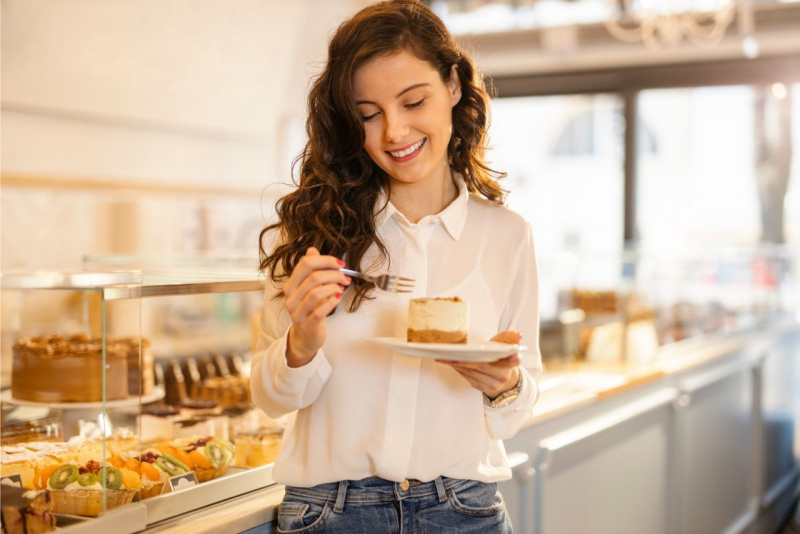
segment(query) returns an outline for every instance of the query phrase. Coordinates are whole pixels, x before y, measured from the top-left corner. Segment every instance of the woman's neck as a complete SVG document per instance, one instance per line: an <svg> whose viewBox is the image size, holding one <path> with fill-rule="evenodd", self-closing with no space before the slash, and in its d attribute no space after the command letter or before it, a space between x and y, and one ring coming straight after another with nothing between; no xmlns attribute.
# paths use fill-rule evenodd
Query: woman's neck
<svg viewBox="0 0 800 534"><path fill-rule="evenodd" d="M409 222L416 223L424 217L437 214L444 210L458 195L458 189L454 181L451 169L448 167L440 180L432 180L410 184L393 182L391 190L391 201L394 207L404 215Z"/></svg>

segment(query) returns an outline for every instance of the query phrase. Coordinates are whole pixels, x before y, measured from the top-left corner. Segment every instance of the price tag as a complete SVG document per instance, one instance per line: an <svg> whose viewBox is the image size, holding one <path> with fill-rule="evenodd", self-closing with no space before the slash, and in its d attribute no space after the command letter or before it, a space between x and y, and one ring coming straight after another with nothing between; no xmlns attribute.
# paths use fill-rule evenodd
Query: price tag
<svg viewBox="0 0 800 534"><path fill-rule="evenodd" d="M196 486L199 482L194 471L173 476L168 479L161 494L179 491Z"/></svg>
<svg viewBox="0 0 800 534"><path fill-rule="evenodd" d="M20 474L14 474L3 477L0 481L0 485L11 486L22 488L22 480Z"/></svg>

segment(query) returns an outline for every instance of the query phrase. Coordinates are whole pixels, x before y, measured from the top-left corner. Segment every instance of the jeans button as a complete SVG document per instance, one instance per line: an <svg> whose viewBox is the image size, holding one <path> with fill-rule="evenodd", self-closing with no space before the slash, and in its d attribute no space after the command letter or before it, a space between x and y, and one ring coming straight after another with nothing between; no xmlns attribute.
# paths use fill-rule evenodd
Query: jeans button
<svg viewBox="0 0 800 534"><path fill-rule="evenodd" d="M408 490L410 485L408 479L404 479L402 483L401 482L400 487L402 491L406 491Z"/></svg>

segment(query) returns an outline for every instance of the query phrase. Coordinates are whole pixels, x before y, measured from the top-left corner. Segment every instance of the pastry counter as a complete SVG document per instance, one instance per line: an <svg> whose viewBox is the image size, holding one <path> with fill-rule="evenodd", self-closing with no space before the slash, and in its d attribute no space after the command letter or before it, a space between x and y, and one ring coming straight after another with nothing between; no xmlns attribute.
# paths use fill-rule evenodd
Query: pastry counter
<svg viewBox="0 0 800 534"><path fill-rule="evenodd" d="M761 257L746 264L761 274L748 277L716 261L717 272L679 268L680 276L642 261L615 269L589 268L590 278L574 271L570 280L560 279L542 262L542 348L545 364L540 398L529 421L506 446L514 477L502 485L517 532L558 532L553 525L572 525L574 531L602 531L625 516L634 532L737 531L739 525L754 526L790 495L800 456L797 387L799 382L796 286L783 256L767 269ZM26 487L74 501L55 510L59 530L95 531L107 524L116 532L151 532L213 531L213 526L234 517L236 530L271 531L282 491L272 478L272 464L280 447L283 422L270 420L250 403L248 390L256 314L261 305L263 281L237 273L152 273L132 272L2 277L3 303L3 477ZM706 480L724 480L731 500L718 502L721 493ZM697 505L712 500L717 516L711 517ZM43 503L22 500L18 510L32 511ZM95 491L92 508L74 497ZM581 515L562 507L575 502L584 502ZM96 481L101 473L112 473L112 480ZM84 365L67 374L67 365Z"/></svg>
<svg viewBox="0 0 800 534"><path fill-rule="evenodd" d="M697 380L708 381L708 372L720 374L719 370L738 366L750 373L753 365L759 365L768 380L770 362L761 361L767 353L776 358L784 358L789 370L784 381L800 380L800 326L792 319L770 327L732 336L719 335L689 340L662 349L654 362L649 365L617 363L594 364L585 362L555 363L546 367L542 380L543 391L531 419L515 438L506 442L509 459L514 467L514 478L500 486L511 510L516 532L563 532L547 526L535 511L548 512L546 504L536 497L537 477L547 472L541 445L579 429L579 433L601 420L606 423L606 436L614 436L615 428L608 420L616 421L622 433L615 438L615 443L624 445L628 431L618 413L635 413L644 406L662 403L678 406L687 401L680 396L688 393L663 394L665 390L679 384L696 385ZM199 532L214 532L213 526L224 524L230 518L236 518L237 531L274 532L274 520L282 495L282 487L276 486L198 511L177 521L171 521L152 531L177 533L186 528ZM786 480L796 480L800 458L800 435L794 430L794 458L788 471L772 473L774 485L784 483L790 495L793 487ZM613 503L609 508L630 508L625 499L630 490L616 488L614 483L588 480L589 490L610 492ZM698 532L673 523L664 516L659 523L649 525L647 532L657 532L673 525L673 532ZM613 532L619 521L612 517L605 531L597 522L590 528L574 531ZM574 480L564 491L577 494L585 490L587 481ZM764 511L781 503L779 496L770 495L763 505ZM753 515L749 522L768 526L770 517ZM657 476L652 480L643 480L644 487L659 483ZM794 393L795 407L800 409L800 393ZM800 428L800 413L795 413L795 429ZM686 518L686 526L692 526L699 518ZM766 498L769 489L765 482L761 497ZM656 516L647 516L646 521L655 520ZM755 472L766 473L766 467ZM552 520L557 524L565 519ZM580 461L588 460L581 454ZM653 459L646 455L645 462Z"/></svg>
<svg viewBox="0 0 800 534"><path fill-rule="evenodd" d="M34 528L95 531L110 520L115 532L136 532L177 520L235 497L275 488L271 468L280 446L283 422L269 419L251 403L249 389L249 362L252 352L254 318L263 297L263 280L236 272L157 273L127 272L35 273L3 276L2 355L5 387L2 392L2 464L4 524Z"/></svg>

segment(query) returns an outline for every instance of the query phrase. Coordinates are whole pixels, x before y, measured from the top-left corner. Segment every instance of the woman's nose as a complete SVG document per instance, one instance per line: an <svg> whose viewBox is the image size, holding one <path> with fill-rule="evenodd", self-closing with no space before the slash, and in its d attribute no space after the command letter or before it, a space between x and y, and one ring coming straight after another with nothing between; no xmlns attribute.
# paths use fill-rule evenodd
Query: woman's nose
<svg viewBox="0 0 800 534"><path fill-rule="evenodd" d="M386 142L393 143L400 142L406 138L409 129L407 123L400 116L392 114L386 114L384 124L384 135Z"/></svg>

